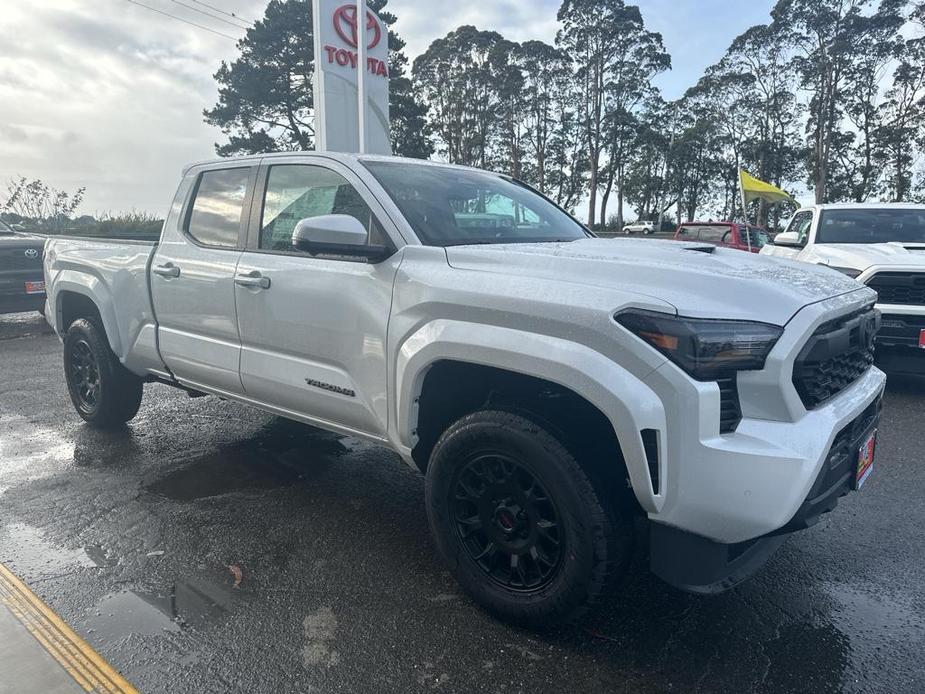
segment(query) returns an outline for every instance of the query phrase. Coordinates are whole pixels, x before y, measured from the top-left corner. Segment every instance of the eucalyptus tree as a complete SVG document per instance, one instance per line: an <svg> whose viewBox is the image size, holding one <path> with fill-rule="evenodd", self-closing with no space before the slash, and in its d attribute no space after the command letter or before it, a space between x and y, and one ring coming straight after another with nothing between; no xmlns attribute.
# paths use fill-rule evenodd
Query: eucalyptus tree
<svg viewBox="0 0 925 694"><path fill-rule="evenodd" d="M661 35L646 28L638 6L626 5L614 12L611 25L619 39L616 49L610 57L607 67L607 81L605 85L605 144L608 161L600 207L600 224L605 225L608 201L615 184L617 195L617 225L622 228L622 218L626 164L640 134L647 132L640 112L647 101L657 103L661 100L652 82L655 76L671 67L670 57L665 50ZM670 114L657 112L654 117L667 120Z"/></svg>
<svg viewBox="0 0 925 694"><path fill-rule="evenodd" d="M578 118L582 126L589 176L588 221L593 224L596 217L598 188L602 185L601 172L605 155L625 148L632 121L632 108L641 100L653 74L670 66L670 60L662 48L660 36L645 29L638 7L626 4L621 0L564 0L557 14L561 26L556 39L557 45L573 62L578 93ZM616 168L612 173L611 182L621 174Z"/></svg>
<svg viewBox="0 0 925 694"><path fill-rule="evenodd" d="M566 55L556 48L541 41L526 41L515 49L514 58L520 70L523 108L524 146L527 161L521 173L523 179L549 195L547 172L553 157L551 149L556 141L563 145L568 139L563 130L572 127L573 115L572 103L575 95L570 64Z"/></svg>
<svg viewBox="0 0 925 694"><path fill-rule="evenodd" d="M837 140L844 112L849 75L852 67L858 60L857 46L865 28L864 13L872 4L871 0L779 0L771 12L773 20L772 27L793 52L791 64L800 78L800 86L808 95L808 115L807 130L809 145L808 167L809 182L813 186L816 202L825 202L829 199L828 188L834 153L833 143Z"/></svg>
<svg viewBox="0 0 925 694"><path fill-rule="evenodd" d="M412 72L415 89L428 108L429 121L439 142L438 151L452 163L486 167L490 159L492 145L501 132L501 120L499 116L503 109L504 85L500 81L509 75L504 65L514 47L497 32L479 30L470 25L464 25L431 43L427 50L413 61Z"/></svg>

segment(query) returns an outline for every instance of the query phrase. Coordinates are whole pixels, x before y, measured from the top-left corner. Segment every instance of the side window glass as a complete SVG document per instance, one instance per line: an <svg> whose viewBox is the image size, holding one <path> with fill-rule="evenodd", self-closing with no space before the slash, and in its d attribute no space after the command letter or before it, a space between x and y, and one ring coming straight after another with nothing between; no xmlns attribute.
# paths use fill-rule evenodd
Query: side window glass
<svg viewBox="0 0 925 694"><path fill-rule="evenodd" d="M234 248L238 246L239 233L250 172L250 168L237 168L222 170L206 171L201 175L189 217L188 232L197 242L209 246Z"/></svg>
<svg viewBox="0 0 925 694"><path fill-rule="evenodd" d="M808 235L812 222L813 216L812 212L807 211L796 214L788 227L787 231L796 232L798 235L801 243L805 243L807 241Z"/></svg>
<svg viewBox="0 0 925 694"><path fill-rule="evenodd" d="M344 214L354 217L363 224L369 234L368 243L375 245L385 244L385 236L378 222L356 189L342 176L326 168L309 165L279 165L270 168L264 201L258 246L260 250L292 251L292 235L296 225L300 220L311 217L332 214Z"/></svg>

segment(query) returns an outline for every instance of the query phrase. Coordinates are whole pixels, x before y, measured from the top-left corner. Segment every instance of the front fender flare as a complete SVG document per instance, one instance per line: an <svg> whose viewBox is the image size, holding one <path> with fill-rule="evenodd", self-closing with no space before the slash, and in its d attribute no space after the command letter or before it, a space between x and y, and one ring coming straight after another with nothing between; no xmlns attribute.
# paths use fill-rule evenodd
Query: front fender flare
<svg viewBox="0 0 925 694"><path fill-rule="evenodd" d="M418 401L427 371L436 362L448 360L494 367L554 382L578 394L600 410L613 425L636 497L647 512L657 513L664 503L663 490L654 494L640 431L649 427L660 432L659 445L663 452L666 439L666 420L664 408L658 396L640 379L604 355L585 346L562 338L496 326L448 320L435 320L419 328L402 343L398 351L395 374L394 433L400 448L409 451L416 443L415 431L418 418ZM659 459L661 481L668 478L664 468L666 455L662 454Z"/></svg>

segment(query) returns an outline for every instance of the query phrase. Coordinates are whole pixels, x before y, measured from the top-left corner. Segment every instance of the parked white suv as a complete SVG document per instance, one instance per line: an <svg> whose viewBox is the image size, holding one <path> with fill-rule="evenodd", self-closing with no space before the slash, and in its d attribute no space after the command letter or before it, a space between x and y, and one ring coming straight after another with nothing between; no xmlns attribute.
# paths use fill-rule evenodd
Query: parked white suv
<svg viewBox="0 0 925 694"><path fill-rule="evenodd" d="M360 155L291 153L196 163L186 170L157 244L51 237L44 248L49 319L64 342L65 377L77 413L94 426L112 426L132 419L140 406L143 382L156 382L241 402L270 412L387 446L425 473L427 513L436 542L461 584L478 602L505 618L535 625L577 618L624 572L634 536L632 515L649 517L652 570L675 586L700 593L724 590L753 574L789 534L814 522L869 475L885 375L872 366L875 292L829 270L691 242L598 239L541 195L505 176L437 163ZM861 338L850 343L836 338L848 332Z"/></svg>
<svg viewBox="0 0 925 694"><path fill-rule="evenodd" d="M884 204L866 204L852 203L816 205L799 210L771 245L765 246L760 253L765 255L788 258L830 267L875 289L879 295L877 307L882 313L882 325L877 337L878 357L892 367L925 374L925 205L888 203Z"/></svg>
<svg viewBox="0 0 925 694"><path fill-rule="evenodd" d="M626 235L631 235L637 233L641 233L645 235L652 235L655 231L655 221L637 221L623 226L623 233Z"/></svg>

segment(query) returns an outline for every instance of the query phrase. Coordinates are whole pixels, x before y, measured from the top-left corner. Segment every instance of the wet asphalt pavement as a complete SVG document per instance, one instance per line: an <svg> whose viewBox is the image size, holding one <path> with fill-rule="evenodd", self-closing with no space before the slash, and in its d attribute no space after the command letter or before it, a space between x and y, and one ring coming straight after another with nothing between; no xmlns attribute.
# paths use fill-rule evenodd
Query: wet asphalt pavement
<svg viewBox="0 0 925 694"><path fill-rule="evenodd" d="M38 316L0 316L0 558L142 692L840 692L925 692L925 473L920 452L925 411L925 379L890 378L875 472L861 493L848 497L819 525L791 538L758 577L716 598L680 594L646 573L644 552L638 552L629 576L584 625L538 635L498 623L463 596L440 562L427 530L421 477L388 451L211 398L194 399L162 385L147 385L140 415L122 431L102 434L85 427L71 408L61 372L60 345Z"/></svg>

